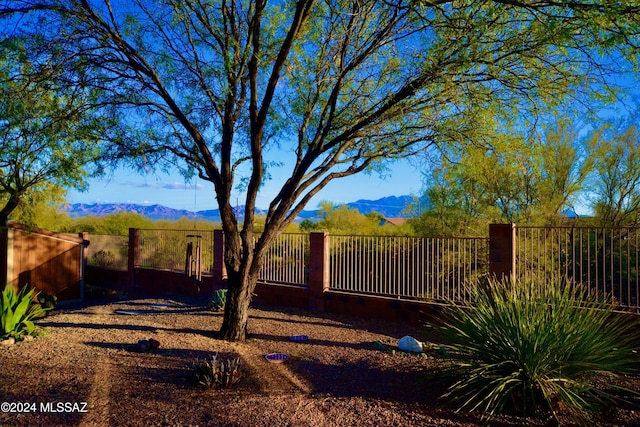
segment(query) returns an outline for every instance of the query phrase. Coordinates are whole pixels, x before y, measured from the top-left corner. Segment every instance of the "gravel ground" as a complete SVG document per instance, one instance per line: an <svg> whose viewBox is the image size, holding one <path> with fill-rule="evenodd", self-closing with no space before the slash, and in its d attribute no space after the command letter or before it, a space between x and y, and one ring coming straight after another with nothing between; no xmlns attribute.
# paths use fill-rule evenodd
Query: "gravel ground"
<svg viewBox="0 0 640 427"><path fill-rule="evenodd" d="M411 335L422 341L430 341L427 328L415 329L402 324L275 308L251 308L248 341L241 343L229 343L212 337L221 324L223 315L207 311L202 300L144 299L90 302L84 305L61 308L37 323L46 329L46 334L31 341L0 348L0 400L11 404L0 412L0 425L33 426L77 425L86 426L146 426L150 425L257 426L482 426L480 414L455 411L455 407L441 397L447 385L435 379L434 374L448 361L436 355L420 356L381 351L376 341L391 345L404 335ZM192 361L210 356L214 351L227 357L239 356L245 376L234 388L223 390L202 390L195 387L190 377ZM640 425L640 414L636 408L611 408L602 426ZM499 426L543 424L514 417L504 417L490 424ZM136 342L151 338L161 342L158 349L145 352L134 351ZM271 353L285 353L289 359L281 364L270 363L263 357ZM289 336L306 335L310 340L302 343L291 342ZM640 380L630 377L627 385L640 390Z"/></svg>

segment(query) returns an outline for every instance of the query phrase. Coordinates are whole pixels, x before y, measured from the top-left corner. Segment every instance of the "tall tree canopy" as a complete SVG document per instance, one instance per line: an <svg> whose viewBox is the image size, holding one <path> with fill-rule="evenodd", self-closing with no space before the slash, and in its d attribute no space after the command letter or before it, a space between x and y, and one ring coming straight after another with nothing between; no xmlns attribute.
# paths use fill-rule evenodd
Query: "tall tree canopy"
<svg viewBox="0 0 640 427"><path fill-rule="evenodd" d="M229 292L221 333L230 341L245 338L248 306L261 268L263 255L280 231L292 221L310 199L332 180L379 167L386 161L450 143L470 143L482 140L481 129L476 127L478 114L490 108L502 115L534 115L569 98L594 93L609 95L604 79L610 73L628 70L637 58L639 8L634 1L595 0L590 2L487 0L440 1L300 0L295 2L248 0L211 2L196 0L26 0L1 2L0 16L6 17L4 36L26 35L53 48L52 60L67 69L69 82L101 89L101 104L134 126L138 134L131 146L120 145L118 149L157 164L162 159L213 183L223 222ZM275 152L288 176L268 207L263 234L254 237L256 199ZM245 195L245 216L240 224L234 218L232 193L239 184Z"/></svg>
<svg viewBox="0 0 640 427"><path fill-rule="evenodd" d="M45 65L36 69L19 39L0 43L0 225L4 225L13 211L19 208L23 219L33 216L32 206L46 207L47 202L60 202L62 189L71 187L83 189L88 171L88 163L95 161L100 156L100 135L104 133L106 123L84 115L82 109L86 105L82 95L73 88L58 87L51 78L56 71Z"/></svg>
<svg viewBox="0 0 640 427"><path fill-rule="evenodd" d="M594 171L590 181L591 185L590 190L591 203L596 219L601 226L638 226L640 222L640 161L640 134L636 125L627 123L617 125L607 124L593 132L591 136L591 143L594 147L593 151Z"/></svg>
<svg viewBox="0 0 640 427"><path fill-rule="evenodd" d="M554 225L563 222L563 210L573 207L584 188L585 181L593 168L589 138L579 136L579 128L565 115L552 123L540 127L540 132L529 133L500 125L491 138L490 144L443 148L440 156L425 180L429 208L414 224L423 234L474 235L486 233L488 223L509 222L524 224Z"/></svg>

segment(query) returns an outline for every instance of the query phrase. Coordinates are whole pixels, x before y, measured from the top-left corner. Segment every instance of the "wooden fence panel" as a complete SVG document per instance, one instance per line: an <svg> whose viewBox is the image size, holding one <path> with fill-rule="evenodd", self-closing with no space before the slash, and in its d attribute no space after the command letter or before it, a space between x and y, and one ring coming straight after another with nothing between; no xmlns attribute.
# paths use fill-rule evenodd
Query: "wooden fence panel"
<svg viewBox="0 0 640 427"><path fill-rule="evenodd" d="M38 291L45 292L57 296L59 300L81 299L82 295L82 255L83 239L72 235L66 235L38 229L29 231L26 227L12 225L7 231L7 274L6 279L7 285L18 289L26 285L33 287Z"/></svg>

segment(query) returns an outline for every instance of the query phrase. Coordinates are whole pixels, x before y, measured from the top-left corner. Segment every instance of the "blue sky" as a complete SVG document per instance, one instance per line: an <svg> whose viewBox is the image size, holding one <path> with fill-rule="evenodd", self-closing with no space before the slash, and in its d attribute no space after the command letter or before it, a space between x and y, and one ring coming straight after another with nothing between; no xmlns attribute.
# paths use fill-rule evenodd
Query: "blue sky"
<svg viewBox="0 0 640 427"><path fill-rule="evenodd" d="M193 211L217 209L212 183L198 179L188 183L178 174L172 175L166 174L142 175L132 170L119 170L112 174L100 179L90 179L88 192L70 190L67 196L67 203L116 203L159 204L173 208ZM354 176L335 180L319 193L306 208L314 210L322 200L337 203L347 203L362 199L375 200L387 196L418 195L422 187L422 176L419 169L406 160L401 160L392 164L390 171L381 176L377 173L369 174L362 173ZM277 170L272 172L272 178L259 193L257 204L258 208L266 208L285 180L284 171L279 174ZM243 205L243 194L238 193L238 202Z"/></svg>

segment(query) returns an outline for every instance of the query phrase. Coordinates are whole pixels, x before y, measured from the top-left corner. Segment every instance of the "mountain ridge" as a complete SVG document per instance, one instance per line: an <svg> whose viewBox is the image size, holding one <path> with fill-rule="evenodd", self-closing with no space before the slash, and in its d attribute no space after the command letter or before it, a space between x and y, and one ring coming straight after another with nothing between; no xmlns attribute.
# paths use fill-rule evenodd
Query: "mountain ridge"
<svg viewBox="0 0 640 427"><path fill-rule="evenodd" d="M158 204L147 205L131 203L96 203L92 204L80 203L64 205L61 209L73 217L96 216L103 216L123 212L131 212L146 216L153 220L176 220L182 218L206 220L216 222L220 222L220 214L218 209L191 211L183 209L176 209ZM336 206L345 205L352 209L356 209L362 214L376 212L387 218L407 217L406 209L416 200L413 196L403 195L401 196L387 196L376 200L360 199L354 202L336 204ZM302 211L296 221L307 219L317 219L319 209ZM239 215L243 215L245 206L239 206ZM266 212L261 209L255 209L260 213Z"/></svg>

